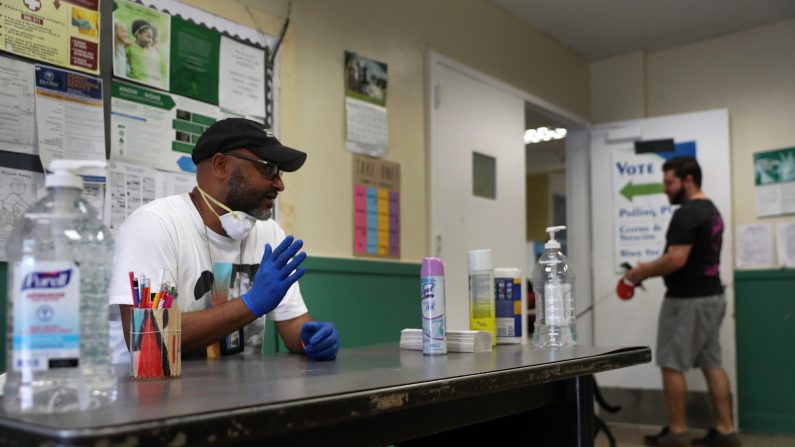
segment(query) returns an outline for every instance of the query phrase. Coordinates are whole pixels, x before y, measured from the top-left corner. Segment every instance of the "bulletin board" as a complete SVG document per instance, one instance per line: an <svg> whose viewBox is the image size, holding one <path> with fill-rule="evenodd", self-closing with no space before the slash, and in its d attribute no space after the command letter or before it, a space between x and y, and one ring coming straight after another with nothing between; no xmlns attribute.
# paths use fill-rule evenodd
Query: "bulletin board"
<svg viewBox="0 0 795 447"><path fill-rule="evenodd" d="M4 0L0 5L0 171L0 261L6 261L5 239L22 212L45 194L43 169L55 158L108 159L109 170L86 173L84 197L94 206L107 225L114 229L136 208L156 198L190 190L195 184L195 168L189 155L202 132L215 121L229 117L244 117L275 127L278 113L278 57L274 57L278 39L174 0Z"/></svg>

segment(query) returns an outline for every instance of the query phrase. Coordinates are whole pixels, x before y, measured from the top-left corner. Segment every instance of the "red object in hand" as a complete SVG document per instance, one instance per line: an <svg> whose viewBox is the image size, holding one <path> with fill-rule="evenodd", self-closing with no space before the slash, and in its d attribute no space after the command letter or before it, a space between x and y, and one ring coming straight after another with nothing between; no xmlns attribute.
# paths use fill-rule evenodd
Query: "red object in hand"
<svg viewBox="0 0 795 447"><path fill-rule="evenodd" d="M616 293L618 297L624 300L628 300L633 297L636 285L630 281L625 277L619 279L616 289Z"/></svg>

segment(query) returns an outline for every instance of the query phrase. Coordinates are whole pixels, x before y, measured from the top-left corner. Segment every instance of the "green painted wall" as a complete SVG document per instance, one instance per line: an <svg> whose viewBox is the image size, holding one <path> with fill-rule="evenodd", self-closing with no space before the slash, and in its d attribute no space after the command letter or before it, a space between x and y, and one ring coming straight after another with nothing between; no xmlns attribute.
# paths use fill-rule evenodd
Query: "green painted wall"
<svg viewBox="0 0 795 447"><path fill-rule="evenodd" d="M401 328L421 328L421 319L419 295L419 280L420 264L345 259L309 257L302 265L308 271L300 281L302 294L312 317L318 321L332 321L340 334L342 347L352 347L391 341L399 341ZM271 352L276 349L275 342L278 338L272 323L267 322L265 352ZM283 344L279 343L279 351L285 350Z"/></svg>
<svg viewBox="0 0 795 447"><path fill-rule="evenodd" d="M795 334L795 270L780 270L776 271L735 271L736 320L739 426L744 431L775 433L795 433Z"/></svg>

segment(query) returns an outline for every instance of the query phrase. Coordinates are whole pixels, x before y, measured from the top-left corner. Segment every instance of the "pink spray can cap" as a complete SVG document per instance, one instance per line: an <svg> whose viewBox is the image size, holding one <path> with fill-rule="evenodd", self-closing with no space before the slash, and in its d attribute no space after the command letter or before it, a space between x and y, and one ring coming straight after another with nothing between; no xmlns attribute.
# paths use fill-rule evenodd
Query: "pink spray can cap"
<svg viewBox="0 0 795 447"><path fill-rule="evenodd" d="M444 269L442 260L438 258L432 257L423 257L421 265L421 276L444 276Z"/></svg>

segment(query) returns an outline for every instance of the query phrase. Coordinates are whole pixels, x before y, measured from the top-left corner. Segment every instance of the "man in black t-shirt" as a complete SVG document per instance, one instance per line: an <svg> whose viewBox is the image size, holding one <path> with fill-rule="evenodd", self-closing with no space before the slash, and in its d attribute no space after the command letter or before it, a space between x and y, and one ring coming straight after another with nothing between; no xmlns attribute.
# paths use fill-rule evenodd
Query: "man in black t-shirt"
<svg viewBox="0 0 795 447"><path fill-rule="evenodd" d="M715 416L715 428L709 430L705 437L693 440L693 445L740 446L740 441L734 430L732 421L729 380L721 365L721 350L719 342L719 329L725 314L726 303L719 274L723 229L723 220L718 210L701 190L701 170L696 160L690 157L677 157L666 162L663 166L665 191L671 204L682 206L672 216L666 236L666 248L663 256L647 264L640 263L626 273L625 278L634 284L648 277L663 276L667 290L660 313L657 337L656 360L662 371L663 387L670 424L658 434L644 437L645 444L655 446L690 446L686 422L686 403L687 391L684 373L692 367L701 368L708 385Z"/></svg>

